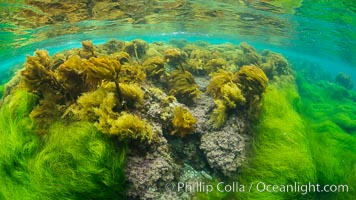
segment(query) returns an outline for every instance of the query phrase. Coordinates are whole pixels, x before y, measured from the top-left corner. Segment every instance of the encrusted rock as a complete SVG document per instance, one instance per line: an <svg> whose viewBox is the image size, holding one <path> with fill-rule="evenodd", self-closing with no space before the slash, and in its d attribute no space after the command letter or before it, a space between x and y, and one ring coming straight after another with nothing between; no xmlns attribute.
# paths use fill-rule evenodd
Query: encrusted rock
<svg viewBox="0 0 356 200"><path fill-rule="evenodd" d="M244 133L246 130L245 122L235 117L229 119L225 127L218 131L208 132L202 136L200 149L201 148L205 154L209 164L211 167L223 173L224 175L229 176L233 174L241 166L245 159L245 154L246 138Z"/></svg>
<svg viewBox="0 0 356 200"><path fill-rule="evenodd" d="M169 191L166 190L165 186L173 181L176 167L173 160L168 153L167 142L163 137L160 137L160 142L156 145L151 148L144 156L139 152L130 152L134 155L128 155L125 169L129 187L127 194L128 198L133 199L177 199L175 192Z"/></svg>

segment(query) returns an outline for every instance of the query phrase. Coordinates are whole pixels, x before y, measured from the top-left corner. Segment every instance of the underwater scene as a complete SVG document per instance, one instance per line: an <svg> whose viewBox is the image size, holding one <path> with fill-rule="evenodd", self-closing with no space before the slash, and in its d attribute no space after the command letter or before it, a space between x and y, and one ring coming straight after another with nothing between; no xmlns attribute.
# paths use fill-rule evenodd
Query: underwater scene
<svg viewBox="0 0 356 200"><path fill-rule="evenodd" d="M0 200L104 199L127 200L260 200L356 200L356 0L135 0L0 0Z"/></svg>

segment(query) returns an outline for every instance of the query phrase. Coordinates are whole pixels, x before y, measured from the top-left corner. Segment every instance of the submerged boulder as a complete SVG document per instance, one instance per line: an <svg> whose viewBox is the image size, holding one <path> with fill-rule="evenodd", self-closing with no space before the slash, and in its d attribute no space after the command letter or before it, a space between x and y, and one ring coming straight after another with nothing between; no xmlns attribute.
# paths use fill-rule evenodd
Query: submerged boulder
<svg viewBox="0 0 356 200"><path fill-rule="evenodd" d="M234 174L241 167L245 160L246 142L247 138L244 136L247 128L246 124L243 120L233 117L228 120L228 121L225 127L219 131L209 132L202 136L200 148L203 150L210 166L218 171L222 173L226 176L230 176Z"/></svg>
<svg viewBox="0 0 356 200"><path fill-rule="evenodd" d="M335 79L335 82L339 85L351 90L354 86L354 84L352 78L348 75L342 72L341 72L339 73L338 73Z"/></svg>

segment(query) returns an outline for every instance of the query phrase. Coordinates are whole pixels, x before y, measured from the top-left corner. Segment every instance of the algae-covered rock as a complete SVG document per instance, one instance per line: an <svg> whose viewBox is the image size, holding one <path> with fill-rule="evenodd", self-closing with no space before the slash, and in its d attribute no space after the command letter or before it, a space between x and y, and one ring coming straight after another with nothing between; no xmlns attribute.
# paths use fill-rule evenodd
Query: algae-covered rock
<svg viewBox="0 0 356 200"><path fill-rule="evenodd" d="M266 75L270 80L277 79L281 76L284 75L289 75L293 77L294 73L291 67L286 59L283 55L272 52L268 50L264 50L261 54L263 56L262 61L263 59L263 63L260 65L262 70L264 71Z"/></svg>
<svg viewBox="0 0 356 200"><path fill-rule="evenodd" d="M138 60L142 58L146 53L148 46L148 44L144 41L140 39L137 39L130 42L125 42L124 49L124 51L128 53L131 57L136 58Z"/></svg>
<svg viewBox="0 0 356 200"><path fill-rule="evenodd" d="M96 55L94 44L90 41L88 40L84 40L86 41L82 41L82 48L79 52L79 56L82 58L88 59L92 57L95 57Z"/></svg>
<svg viewBox="0 0 356 200"><path fill-rule="evenodd" d="M58 81L53 71L49 67L49 57L48 53L44 50L38 50L35 52L36 56L27 56L25 64L25 69L21 73L25 86L32 92L38 93L42 95L46 95L50 93L63 92L64 88Z"/></svg>
<svg viewBox="0 0 356 200"><path fill-rule="evenodd" d="M166 75L164 65L164 60L162 57L158 56L153 56L155 57L151 57L144 62L143 65L144 68L148 76L148 78L157 80L161 80Z"/></svg>
<svg viewBox="0 0 356 200"><path fill-rule="evenodd" d="M181 102L190 104L191 103L200 96L201 92L196 84L193 76L190 72L186 71L174 70L169 76L169 80L168 84L170 89L169 92L170 94L175 96Z"/></svg>
<svg viewBox="0 0 356 200"><path fill-rule="evenodd" d="M127 197L130 199L178 199L178 194L173 190L166 190L166 184L172 184L177 173L178 166L169 153L169 147L166 139L162 135L162 131L157 124L154 125L157 135L157 141L148 148L146 146L143 151L138 145L130 151L127 157L125 169L128 184L127 193Z"/></svg>
<svg viewBox="0 0 356 200"><path fill-rule="evenodd" d="M89 90L88 84L86 82L86 77L84 71L84 67L82 61L79 56L75 55L73 56L72 56L62 64L56 69L55 74L58 80L62 85L67 92L71 99L75 99L83 92L85 92Z"/></svg>
<svg viewBox="0 0 356 200"><path fill-rule="evenodd" d="M340 72L341 73L338 73L335 79L335 82L340 85L346 88L346 89L350 89L350 90L354 87L354 83L351 77L348 75L344 73Z"/></svg>
<svg viewBox="0 0 356 200"><path fill-rule="evenodd" d="M247 65L251 65L251 64L255 65L259 65L260 64L262 60L261 55L258 54L255 48L245 42L242 42L239 46L239 47L241 50L239 52L235 62L240 66Z"/></svg>
<svg viewBox="0 0 356 200"><path fill-rule="evenodd" d="M186 109L180 106L177 106L174 110L172 122L174 131L173 129L172 135L173 134L178 134L182 137L184 137L189 133L193 132L195 128L196 122L197 124L197 119Z"/></svg>
<svg viewBox="0 0 356 200"><path fill-rule="evenodd" d="M227 64L226 60L222 58L216 58L209 60L206 64L205 69L208 73L215 72L219 70L219 69L223 70L222 69L226 68Z"/></svg>
<svg viewBox="0 0 356 200"><path fill-rule="evenodd" d="M241 88L242 93L245 98L247 103L250 105L255 105L261 100L263 92L264 92L267 87L268 83L268 79L264 72L259 68L253 65L249 65L251 66L244 66L240 69L236 75L236 81L239 86L239 88Z"/></svg>
<svg viewBox="0 0 356 200"><path fill-rule="evenodd" d="M142 142L146 142L151 143L154 137L154 133L151 126L146 122L141 119L137 116L123 112L118 118L114 119L102 117L100 115L99 121L96 125L97 128L104 133L117 136L120 140L124 140L128 139L137 140ZM103 120L108 119L105 121Z"/></svg>
<svg viewBox="0 0 356 200"><path fill-rule="evenodd" d="M177 68L182 66L183 59L182 52L181 53L180 49L174 48L172 49L167 49L164 53L164 58L165 60L169 65Z"/></svg>
<svg viewBox="0 0 356 200"><path fill-rule="evenodd" d="M98 51L102 51L102 53L111 55L111 54L122 51L125 44L125 42L121 40L114 39L110 39L105 43L101 45L98 46Z"/></svg>
<svg viewBox="0 0 356 200"><path fill-rule="evenodd" d="M123 83L135 83L139 84L143 82L146 78L146 75L143 69L142 70L142 66L136 63L132 64L126 63L125 64L121 66L119 73L119 81Z"/></svg>
<svg viewBox="0 0 356 200"><path fill-rule="evenodd" d="M131 58L129 54L123 51L119 51L121 52L116 52L110 55L110 58L112 58L120 62L121 65L127 64L125 63L131 64Z"/></svg>
<svg viewBox="0 0 356 200"><path fill-rule="evenodd" d="M262 68L271 66L272 81L276 82L280 76L288 75L290 67L282 56L269 52L260 55L254 48L246 43L242 43L238 46L230 44L222 45L211 45L205 42L196 43L168 44L161 42L149 44L142 40L127 41L111 40L105 44L96 46L91 41L82 41L82 48L61 52L51 57L46 50L37 50L34 56L28 56L24 68L20 73L13 88L23 88L35 95L37 100L28 112L28 119L33 121L32 128L44 142L50 141L55 143L59 134L58 130L52 126L57 123L65 124L73 134L81 130L108 142L120 152L127 146L128 154L125 167L126 172L125 176L129 186L126 197L131 199L190 198L191 194L184 194L165 190L166 184L176 180L199 180L186 178L187 173L179 173L181 167L192 166L190 171L205 171L217 178L234 175L245 161L246 147L251 135L246 134L249 124L254 122L251 116L258 111L261 100L268 84L268 79ZM82 139L90 141L85 135L71 136L64 134L65 138L57 142L69 145L70 149L63 149L65 145L61 146L61 153L79 149L65 139ZM84 150L96 148L96 143L89 145L82 143ZM105 184L113 180L111 176L106 176ZM117 191L110 186L108 193ZM46 166L46 162L38 163L38 166ZM353 130L354 126L341 126ZM60 169L66 170L64 162ZM336 119L344 119L341 114ZM77 174L77 169L73 169L73 174ZM75 128L73 124L82 124ZM48 168L51 174L54 168ZM83 128L88 123L88 130ZM115 182L123 189L121 183ZM48 180L44 176L40 180ZM109 156L117 154L110 152ZM99 187L90 189L96 191Z"/></svg>
<svg viewBox="0 0 356 200"><path fill-rule="evenodd" d="M234 124L234 126L225 126L222 130L210 132L203 134L200 147L205 154L209 164L211 167L221 172L226 176L232 176L241 167L244 162L246 158L245 151L245 147L246 143L245 139L242 135L246 132L246 125L244 121L240 119L236 118L232 118L226 123L230 124Z"/></svg>
<svg viewBox="0 0 356 200"><path fill-rule="evenodd" d="M121 68L121 64L117 61L113 59L111 59L105 56L100 56L102 57L94 58L90 58L89 60L85 60L83 61L85 66L85 68L84 68L90 77L90 78L97 79L102 79L113 80L117 79L120 73Z"/></svg>
<svg viewBox="0 0 356 200"><path fill-rule="evenodd" d="M234 75L232 72L223 71L216 73L212 74L212 78L207 88L207 93L211 94L214 98L215 99L219 99L225 102L223 103L230 108L235 108L239 105L243 105L246 101L244 96L242 94L240 89L237 85L234 80Z"/></svg>
<svg viewBox="0 0 356 200"><path fill-rule="evenodd" d="M228 109L223 100L217 100L213 102L215 103L215 107L211 115L210 121L213 127L213 128L217 129L221 127L226 121L228 117L227 113Z"/></svg>

